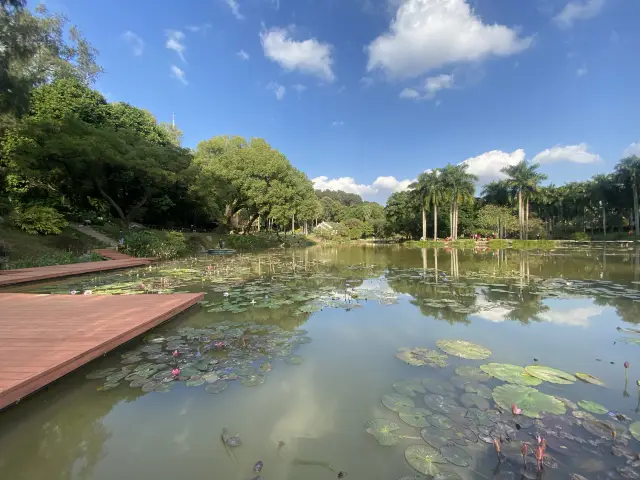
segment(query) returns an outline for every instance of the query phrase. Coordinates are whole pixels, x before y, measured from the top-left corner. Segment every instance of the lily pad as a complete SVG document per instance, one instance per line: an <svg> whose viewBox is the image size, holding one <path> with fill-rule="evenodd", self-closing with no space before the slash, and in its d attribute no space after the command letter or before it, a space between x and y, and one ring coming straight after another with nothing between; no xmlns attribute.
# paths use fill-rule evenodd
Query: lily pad
<svg viewBox="0 0 640 480"><path fill-rule="evenodd" d="M438 428L442 430L450 429L453 425L453 421L449 418L441 414L435 414L427 417L427 422L432 426Z"/></svg>
<svg viewBox="0 0 640 480"><path fill-rule="evenodd" d="M466 410L458 404L454 398L437 394L427 394L424 398L425 404L427 407L437 412L445 414L450 414L452 413L464 415L466 414Z"/></svg>
<svg viewBox="0 0 640 480"><path fill-rule="evenodd" d="M304 357L303 357L299 355L292 355L287 357L283 360L288 364L293 365L299 365L303 363L304 363Z"/></svg>
<svg viewBox="0 0 640 480"><path fill-rule="evenodd" d="M405 410L399 412L399 418L405 423L413 427L422 428L428 425L427 417L433 413L428 410L423 408L413 408Z"/></svg>
<svg viewBox="0 0 640 480"><path fill-rule="evenodd" d="M435 378L427 378L422 380L423 386L430 392L441 395L445 395L445 396L454 394L456 390L455 386L448 381Z"/></svg>
<svg viewBox="0 0 640 480"><path fill-rule="evenodd" d="M480 366L481 370L490 375L500 380L513 384L527 386L536 386L542 384L541 380L528 374L523 367L509 364L494 363L491 363Z"/></svg>
<svg viewBox="0 0 640 480"><path fill-rule="evenodd" d="M485 347L477 344L462 340L438 340L436 344L438 348L448 354L466 359L481 360L491 357L491 351Z"/></svg>
<svg viewBox="0 0 640 480"><path fill-rule="evenodd" d="M450 463L457 466L462 467L468 467L471 459L471 455L461 448L457 446L452 445L448 445L441 448L440 452L445 459Z"/></svg>
<svg viewBox="0 0 640 480"><path fill-rule="evenodd" d="M399 436L392 432L394 432L400 428L395 422L384 419L375 419L365 423L365 431L373 436L381 446L389 446L397 444L399 441Z"/></svg>
<svg viewBox="0 0 640 480"><path fill-rule="evenodd" d="M85 378L90 379L99 379L107 377L112 374L116 371L116 368L104 368L106 369L102 369L94 371L88 374Z"/></svg>
<svg viewBox="0 0 640 480"><path fill-rule="evenodd" d="M596 414L607 414L609 410L605 407L598 403L589 401L582 400L578 402L578 406L587 411Z"/></svg>
<svg viewBox="0 0 640 480"><path fill-rule="evenodd" d="M492 390L488 387L484 385L474 383L470 383L465 385L464 389L466 393L474 393L479 395L487 399L492 399Z"/></svg>
<svg viewBox="0 0 640 480"><path fill-rule="evenodd" d="M490 407L488 400L482 396L476 393L463 393L460 398L461 402L464 406L468 408L475 407L483 411L488 410Z"/></svg>
<svg viewBox="0 0 640 480"><path fill-rule="evenodd" d="M204 385L205 381L202 377L198 376L194 377L192 377L184 383L188 387L194 387Z"/></svg>
<svg viewBox="0 0 640 480"><path fill-rule="evenodd" d="M263 384L267 378L261 374L252 374L252 375L240 377L240 381L243 385L247 387L251 387Z"/></svg>
<svg viewBox="0 0 640 480"><path fill-rule="evenodd" d="M634 438L639 441L640 441L640 422L633 422L629 427L629 431Z"/></svg>
<svg viewBox="0 0 640 480"><path fill-rule="evenodd" d="M429 445L436 449L439 449L446 445L450 444L450 439L448 435L446 435L447 430L442 430L433 426L429 425L421 429L420 434L424 441Z"/></svg>
<svg viewBox="0 0 640 480"><path fill-rule="evenodd" d="M447 356L440 353L435 350L431 350L426 348L415 347L413 348L400 348L396 354L396 357L408 364L414 366L426 366L443 368L447 366Z"/></svg>
<svg viewBox="0 0 640 480"><path fill-rule="evenodd" d="M457 375L481 382L488 381L491 376L484 372L478 367L466 365L456 367L455 371Z"/></svg>
<svg viewBox="0 0 640 480"><path fill-rule="evenodd" d="M579 379L587 383L589 383L601 386L605 386L605 383L600 379L599 378L589 374L581 373L576 373L575 376Z"/></svg>
<svg viewBox="0 0 640 480"><path fill-rule="evenodd" d="M585 411L579 410L575 410L571 412L572 416L581 420L596 420L594 416L590 413Z"/></svg>
<svg viewBox="0 0 640 480"><path fill-rule="evenodd" d="M562 384L571 384L577 381L576 377L566 372L549 367L538 365L534 365L525 367L525 372L532 376L551 383Z"/></svg>
<svg viewBox="0 0 640 480"><path fill-rule="evenodd" d="M523 415L533 418L540 418L543 412L553 414L560 415L565 413L566 409L563 402L554 397L540 392L533 388L520 385L508 384L496 387L493 391L493 397L495 402L506 411L510 410L512 404L517 404L522 411Z"/></svg>
<svg viewBox="0 0 640 480"><path fill-rule="evenodd" d="M435 477L440 471L441 465L446 464L447 462L440 452L434 448L428 445L409 445L405 451L405 457L408 463L417 471L425 475Z"/></svg>
<svg viewBox="0 0 640 480"><path fill-rule="evenodd" d="M383 395L381 400L383 405L389 409L395 412L406 411L411 408L415 407L414 401L409 397L399 394L386 394L388 395Z"/></svg>
<svg viewBox="0 0 640 480"><path fill-rule="evenodd" d="M411 380L400 380L393 383L393 389L400 394L412 397L417 395L419 393L423 394L426 393L426 390L422 384L421 380L417 379Z"/></svg>
<svg viewBox="0 0 640 480"><path fill-rule="evenodd" d="M220 393L228 387L228 382L227 382L223 380L219 380L215 382L215 383L207 385L208 386L204 388L207 393L216 394Z"/></svg>

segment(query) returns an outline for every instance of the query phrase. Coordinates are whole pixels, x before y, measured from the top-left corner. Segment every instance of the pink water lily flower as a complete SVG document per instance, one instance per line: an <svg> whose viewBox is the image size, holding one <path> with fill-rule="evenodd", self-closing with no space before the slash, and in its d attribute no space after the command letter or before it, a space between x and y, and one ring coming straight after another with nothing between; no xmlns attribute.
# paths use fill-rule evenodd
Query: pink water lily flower
<svg viewBox="0 0 640 480"><path fill-rule="evenodd" d="M172 353L172 356L175 358L179 356L179 352L178 350L174 350Z"/></svg>
<svg viewBox="0 0 640 480"><path fill-rule="evenodd" d="M514 402L511 407L513 415L519 415L523 412L522 411Z"/></svg>
<svg viewBox="0 0 640 480"><path fill-rule="evenodd" d="M171 373L173 377L176 377L180 375L181 371L179 368L174 368L176 369L172 369Z"/></svg>

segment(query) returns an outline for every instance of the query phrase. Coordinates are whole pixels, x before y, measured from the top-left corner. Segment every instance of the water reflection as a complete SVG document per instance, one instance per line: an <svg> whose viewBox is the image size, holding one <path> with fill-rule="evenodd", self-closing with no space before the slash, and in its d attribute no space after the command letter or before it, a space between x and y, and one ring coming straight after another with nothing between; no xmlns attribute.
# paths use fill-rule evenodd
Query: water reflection
<svg viewBox="0 0 640 480"><path fill-rule="evenodd" d="M399 247L356 247L323 246L300 250L170 263L144 269L86 277L11 290L66 293L71 289L110 293L145 293L161 291L206 291L205 303L155 331L169 337L185 327L201 329L226 321L246 325L275 325L289 332L302 326L314 341L297 352L306 359L302 365L289 365L276 358L263 386L250 387L234 384L218 396L207 394L203 388L178 387L167 393L147 393L124 384L103 393L95 390L100 383L85 380L86 373L100 367L120 366L121 355L141 346L137 340L0 414L0 479L82 479L198 477L251 479L251 464L260 459L265 462L265 478L329 478L326 468L305 468L293 461L302 458L329 463L350 472L352 478L397 478L409 474L400 447L387 449L372 444L362 428L365 421L390 414L378 401L396 379L438 372L413 370L393 357L399 346L424 346L432 348L437 338L464 338L488 346L495 361L525 365L535 358L568 371L586 371L604 379L611 388L596 390L580 384L562 396L591 399L630 416L640 414L640 396L636 399L635 369L626 383L622 363L637 356L637 344L613 343L622 336L615 326L640 323L640 252L615 248L521 252L508 250L475 252L451 249L407 249ZM237 451L238 463L231 461L218 438L225 424L240 432L245 444ZM480 451L474 456L474 469L490 477L495 453ZM287 445L280 453L277 446L280 441Z"/></svg>

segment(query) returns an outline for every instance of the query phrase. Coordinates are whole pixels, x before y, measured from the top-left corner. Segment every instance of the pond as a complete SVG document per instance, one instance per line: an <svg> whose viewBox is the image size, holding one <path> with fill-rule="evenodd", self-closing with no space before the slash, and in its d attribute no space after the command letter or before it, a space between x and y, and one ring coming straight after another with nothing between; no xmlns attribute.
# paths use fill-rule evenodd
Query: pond
<svg viewBox="0 0 640 480"><path fill-rule="evenodd" d="M526 252L416 249L395 246L317 247L301 250L193 259L131 270L17 288L11 291L108 294L160 294L175 291L206 291L205 301L187 312L0 413L0 478L21 480L210 478L248 480L262 476L265 480L470 478L640 478L640 324L640 251L609 247ZM542 471L538 472L536 455L544 442Z"/></svg>

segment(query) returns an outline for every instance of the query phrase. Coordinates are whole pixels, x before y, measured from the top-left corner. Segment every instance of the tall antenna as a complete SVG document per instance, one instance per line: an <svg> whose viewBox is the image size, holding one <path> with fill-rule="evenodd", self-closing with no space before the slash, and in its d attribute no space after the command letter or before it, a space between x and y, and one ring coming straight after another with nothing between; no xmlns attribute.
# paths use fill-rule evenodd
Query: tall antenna
<svg viewBox="0 0 640 480"><path fill-rule="evenodd" d="M175 129L175 115L176 114L172 113L172 125Z"/></svg>

